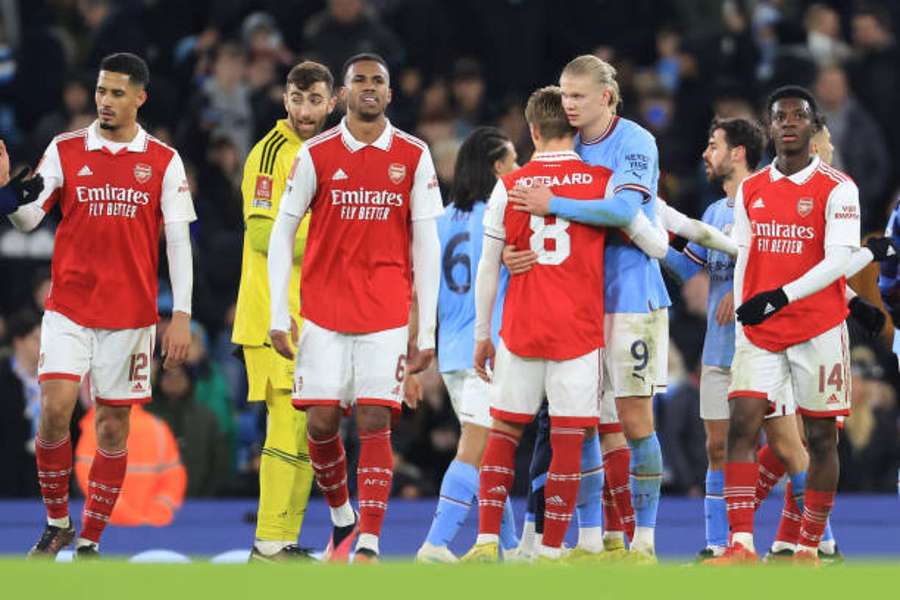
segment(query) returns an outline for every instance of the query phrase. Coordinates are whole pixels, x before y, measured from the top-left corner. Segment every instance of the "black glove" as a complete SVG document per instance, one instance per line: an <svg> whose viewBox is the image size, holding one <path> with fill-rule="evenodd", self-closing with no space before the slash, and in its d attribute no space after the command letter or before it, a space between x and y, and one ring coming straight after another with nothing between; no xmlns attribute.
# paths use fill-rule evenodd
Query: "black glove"
<svg viewBox="0 0 900 600"><path fill-rule="evenodd" d="M865 246L871 251L874 256L874 261L881 262L888 258L897 257L897 248L891 239L886 237L873 237L866 241Z"/></svg>
<svg viewBox="0 0 900 600"><path fill-rule="evenodd" d="M885 324L886 318L883 312L875 306L857 296L850 300L849 305L850 312L853 317L870 337L877 337L881 332Z"/></svg>
<svg viewBox="0 0 900 600"><path fill-rule="evenodd" d="M762 292L752 297L741 305L736 311L737 320L744 325L756 325L761 323L783 308L788 304L788 299L782 288Z"/></svg>
<svg viewBox="0 0 900 600"><path fill-rule="evenodd" d="M38 174L29 179L26 179L31 172L30 167L24 167L14 176L9 181L2 189L2 194L0 194L0 204L2 204L2 213L8 214L18 209L18 207L31 202L37 198L44 186L42 176Z"/></svg>
<svg viewBox="0 0 900 600"><path fill-rule="evenodd" d="M680 236L676 235L670 240L669 245L674 249L679 252L683 252L686 246L690 242L687 238Z"/></svg>

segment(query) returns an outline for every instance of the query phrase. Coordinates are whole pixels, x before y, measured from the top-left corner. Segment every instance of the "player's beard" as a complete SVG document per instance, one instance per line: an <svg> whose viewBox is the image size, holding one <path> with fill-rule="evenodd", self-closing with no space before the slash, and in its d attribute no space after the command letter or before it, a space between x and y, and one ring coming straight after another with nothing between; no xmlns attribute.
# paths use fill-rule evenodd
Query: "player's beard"
<svg viewBox="0 0 900 600"><path fill-rule="evenodd" d="M99 128L104 130L113 131L117 130L120 127L116 123L105 122L101 119L99 122Z"/></svg>
<svg viewBox="0 0 900 600"><path fill-rule="evenodd" d="M367 110L364 106L362 100L357 100L356 102L350 103L349 109L353 111L359 120L366 122L373 122L378 120L384 113L383 108L379 105Z"/></svg>

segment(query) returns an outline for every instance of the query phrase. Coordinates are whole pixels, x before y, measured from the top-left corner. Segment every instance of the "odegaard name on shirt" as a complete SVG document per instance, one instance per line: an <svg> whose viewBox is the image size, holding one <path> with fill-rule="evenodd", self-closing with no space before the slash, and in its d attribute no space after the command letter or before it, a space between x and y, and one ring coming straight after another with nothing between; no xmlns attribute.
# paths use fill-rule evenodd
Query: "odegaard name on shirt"
<svg viewBox="0 0 900 600"><path fill-rule="evenodd" d="M544 176L540 175L534 176L524 176L516 179L515 186L522 188L531 188L537 186L545 186L549 187L573 185L589 185L593 183L594 179L593 174L586 172L575 172L562 175Z"/></svg>

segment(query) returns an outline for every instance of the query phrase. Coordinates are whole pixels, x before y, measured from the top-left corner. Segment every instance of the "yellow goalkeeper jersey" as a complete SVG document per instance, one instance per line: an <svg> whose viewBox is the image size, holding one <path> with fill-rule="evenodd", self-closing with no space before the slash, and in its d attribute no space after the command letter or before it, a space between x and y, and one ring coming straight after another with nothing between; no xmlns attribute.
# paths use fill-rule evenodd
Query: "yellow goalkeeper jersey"
<svg viewBox="0 0 900 600"><path fill-rule="evenodd" d="M243 211L245 227L251 218L260 217L274 221L277 215L281 198L290 169L302 142L285 118L278 121L271 131L253 147L245 163L242 183ZM243 247L242 270L232 337L232 343L245 346L261 346L267 343L270 318L270 297L268 285L267 254L254 249L251 245L250 236L245 233ZM300 326L299 308L300 259L295 257L289 289L289 306L291 315ZM309 214L302 221L298 232L299 244L305 244L309 223Z"/></svg>

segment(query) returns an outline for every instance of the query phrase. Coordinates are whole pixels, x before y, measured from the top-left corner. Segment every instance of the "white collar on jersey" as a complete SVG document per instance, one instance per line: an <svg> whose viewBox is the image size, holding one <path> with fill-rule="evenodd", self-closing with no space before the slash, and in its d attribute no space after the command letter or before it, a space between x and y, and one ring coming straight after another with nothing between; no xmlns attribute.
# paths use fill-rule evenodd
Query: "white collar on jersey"
<svg viewBox="0 0 900 600"><path fill-rule="evenodd" d="M346 117L341 119L339 126L343 142L351 152L355 152L369 145L373 146L382 150L389 150L393 133L393 128L389 120L385 117L385 128L378 138L372 144L366 144L356 139L349 130L346 125Z"/></svg>
<svg viewBox="0 0 900 600"><path fill-rule="evenodd" d="M789 176L782 173L776 168L776 163L775 159L771 164L769 172L771 181L778 181L786 176L793 184L800 185L806 182L818 168L820 163L820 158L816 155L808 165L799 171Z"/></svg>
<svg viewBox="0 0 900 600"><path fill-rule="evenodd" d="M96 119L87 129L87 138L86 143L88 151L95 151L100 150L108 143L115 143L107 140L102 137L99 132L99 124ZM137 134L132 141L127 144L126 150L130 152L142 152L146 151L148 134L139 124Z"/></svg>
<svg viewBox="0 0 900 600"><path fill-rule="evenodd" d="M578 154L570 150L568 151L540 152L535 152L531 159L535 161L556 162L560 161L573 160L582 161Z"/></svg>

